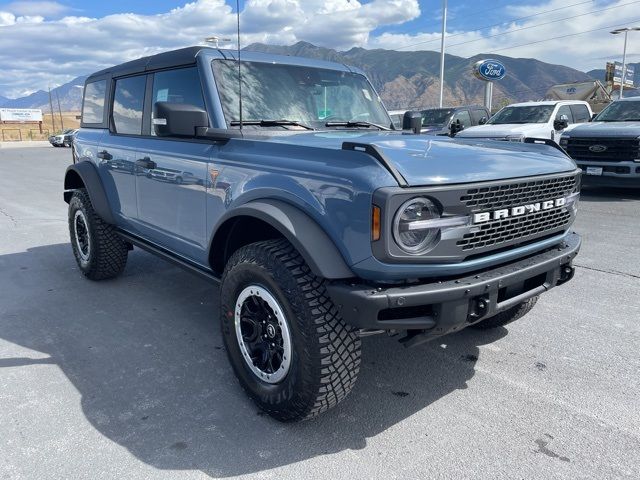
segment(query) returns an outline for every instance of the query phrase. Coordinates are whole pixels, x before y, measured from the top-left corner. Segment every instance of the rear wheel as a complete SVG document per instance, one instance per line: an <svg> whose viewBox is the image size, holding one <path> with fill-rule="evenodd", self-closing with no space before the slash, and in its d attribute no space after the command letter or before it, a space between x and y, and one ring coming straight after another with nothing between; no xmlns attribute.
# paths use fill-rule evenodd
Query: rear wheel
<svg viewBox="0 0 640 480"><path fill-rule="evenodd" d="M353 388L359 371L360 361L360 340L356 331L345 324L326 293L324 280L315 276L295 249L285 240L270 240L245 246L234 253L226 265L221 288L222 329L228 356L241 385L258 406L275 418L282 421L295 421L315 416L338 404Z"/></svg>
<svg viewBox="0 0 640 480"><path fill-rule="evenodd" d="M538 300L539 296L535 296L511 308L501 312L487 319L473 325L471 326L479 329L488 329L500 327L519 319L529 312L534 307Z"/></svg>
<svg viewBox="0 0 640 480"><path fill-rule="evenodd" d="M127 245L117 233L112 225L106 223L95 213L89 196L85 189L79 189L74 192L69 203L69 229L72 248L79 268L86 277L95 280L101 280L116 277L124 270L126 264L128 252Z"/></svg>

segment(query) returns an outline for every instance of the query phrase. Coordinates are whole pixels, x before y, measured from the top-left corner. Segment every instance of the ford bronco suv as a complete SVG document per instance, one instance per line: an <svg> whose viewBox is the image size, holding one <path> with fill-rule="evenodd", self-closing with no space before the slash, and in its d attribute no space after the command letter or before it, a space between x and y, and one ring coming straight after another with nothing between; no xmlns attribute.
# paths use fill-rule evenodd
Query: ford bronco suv
<svg viewBox="0 0 640 480"><path fill-rule="evenodd" d="M312 417L338 404L353 388L360 366L361 336L388 331L409 346L473 325L485 328L500 326L519 318L532 308L540 294L571 279L581 239L569 230L576 214L581 172L563 151L553 146L431 137L394 130L383 104L363 73L345 65L308 59L244 52L240 63L235 52L203 47L193 47L143 58L92 74L85 83L81 128L73 145L74 161L64 178L64 198L68 204L71 245L81 273L93 281L115 277L124 270L129 250L138 246L219 284L221 329L228 357L243 388L263 410L282 421ZM157 172L190 172L181 181Z"/></svg>
<svg viewBox="0 0 640 480"><path fill-rule="evenodd" d="M562 136L560 140L560 144L583 170L584 175L583 180L585 186L608 186L617 187L640 188L640 97L631 97L618 100L612 103L596 116L591 123L577 126Z"/></svg>

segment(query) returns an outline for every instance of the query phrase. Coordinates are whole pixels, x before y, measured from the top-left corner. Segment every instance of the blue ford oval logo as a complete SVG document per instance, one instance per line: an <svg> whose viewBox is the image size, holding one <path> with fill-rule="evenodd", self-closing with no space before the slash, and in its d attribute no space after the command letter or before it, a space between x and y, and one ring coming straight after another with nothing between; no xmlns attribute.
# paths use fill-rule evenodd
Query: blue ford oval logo
<svg viewBox="0 0 640 480"><path fill-rule="evenodd" d="M601 153L607 150L609 148L605 145L601 145L597 144L589 147L589 150L594 153Z"/></svg>
<svg viewBox="0 0 640 480"><path fill-rule="evenodd" d="M475 63L473 69L474 73L479 79L487 81L494 81L503 79L506 74L506 68L501 62L491 59L482 60Z"/></svg>

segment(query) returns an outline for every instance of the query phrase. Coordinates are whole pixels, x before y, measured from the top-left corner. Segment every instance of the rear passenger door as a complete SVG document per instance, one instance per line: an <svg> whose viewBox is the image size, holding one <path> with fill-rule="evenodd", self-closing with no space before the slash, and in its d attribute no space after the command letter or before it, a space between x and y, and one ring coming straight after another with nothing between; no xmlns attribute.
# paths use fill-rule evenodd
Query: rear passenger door
<svg viewBox="0 0 640 480"><path fill-rule="evenodd" d="M206 109L198 70L195 66L155 72L149 75L146 110L149 114L148 134L139 152L138 166L140 170L136 178L138 218L138 227L144 237L198 263L206 264L205 252L207 248L206 225L206 189L208 173L208 162L214 146L209 142L186 138L157 137L151 119L155 102L167 102L192 105Z"/></svg>
<svg viewBox="0 0 640 480"><path fill-rule="evenodd" d="M99 170L108 195L112 210L118 219L119 226L129 229L133 228L137 219L136 175L137 171L136 162L139 157L137 151L140 146L140 138L142 134L144 102L147 76L143 75L125 77L116 79L114 83L113 99L111 103L110 128L108 134L104 135L98 153Z"/></svg>

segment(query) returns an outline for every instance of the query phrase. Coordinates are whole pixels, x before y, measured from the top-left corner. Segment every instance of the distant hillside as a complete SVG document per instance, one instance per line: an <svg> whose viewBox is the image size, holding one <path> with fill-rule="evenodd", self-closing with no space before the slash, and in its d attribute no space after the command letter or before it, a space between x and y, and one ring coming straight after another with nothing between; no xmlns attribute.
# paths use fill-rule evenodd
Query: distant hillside
<svg viewBox="0 0 640 480"><path fill-rule="evenodd" d="M317 47L304 41L290 46L275 46L256 43L248 46L246 50L288 55L302 56L340 62L358 67L365 71L389 108L424 107L437 105L439 94L439 53L430 51L402 52L381 49L371 50L356 48L343 52ZM549 87L556 84L590 80L589 75L568 67L545 63L535 59L525 59L486 54L466 58L450 55L445 55L445 103L449 105L472 103L482 103L484 94L484 83L471 75L472 65L479 59L494 58L503 62L507 70L507 78L494 84L494 104L541 99Z"/></svg>
<svg viewBox="0 0 640 480"><path fill-rule="evenodd" d="M70 82L51 90L54 111L58 111L57 95L60 101L60 107L62 111L79 111L81 107L83 87L86 76L82 76L76 78ZM50 111L49 96L48 91L40 90L27 96L16 99L8 99L4 97L0 97L0 106L15 108L40 108L46 111Z"/></svg>
<svg viewBox="0 0 640 480"><path fill-rule="evenodd" d="M438 104L439 88L439 53L431 51L401 52L381 49L371 50L356 48L343 52L316 46L306 42L299 42L290 46L276 46L257 43L249 45L245 50L314 58L349 64L360 68L365 71L382 97L387 107L391 109L434 106ZM484 58L494 58L504 62L508 76L494 85L494 106L520 101L542 99L550 85L589 80L600 71L585 73L568 67L545 63L535 59L514 58L487 54L465 58L446 54L445 65L445 104L450 105L482 103L484 94L484 83L471 75L471 67L478 60ZM80 111L82 86L86 77L79 77L70 82L52 90L54 109L57 109L56 93L59 94L62 111ZM0 106L49 109L48 92L40 91L14 101L0 97ZM640 75L640 64L636 64L636 76Z"/></svg>

